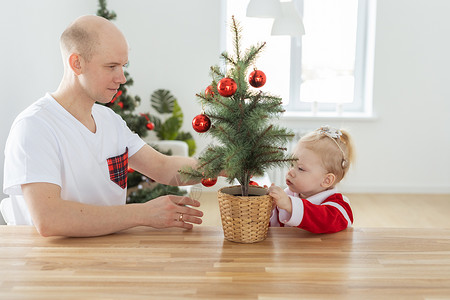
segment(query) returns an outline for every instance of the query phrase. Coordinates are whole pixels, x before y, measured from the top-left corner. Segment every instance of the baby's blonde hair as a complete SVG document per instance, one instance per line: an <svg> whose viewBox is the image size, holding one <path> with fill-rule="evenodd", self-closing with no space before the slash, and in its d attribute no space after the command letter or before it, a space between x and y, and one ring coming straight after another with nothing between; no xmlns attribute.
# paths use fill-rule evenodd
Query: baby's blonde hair
<svg viewBox="0 0 450 300"><path fill-rule="evenodd" d="M327 133L328 127L322 127L312 132L307 134L300 139L297 146L301 144L308 149L309 149L319 155L322 161L323 167L330 173L334 174L336 177L335 183L339 183L345 176L351 164L354 160L354 146L350 134L345 130L336 130L335 132L341 133L340 136L336 135L333 136Z"/></svg>

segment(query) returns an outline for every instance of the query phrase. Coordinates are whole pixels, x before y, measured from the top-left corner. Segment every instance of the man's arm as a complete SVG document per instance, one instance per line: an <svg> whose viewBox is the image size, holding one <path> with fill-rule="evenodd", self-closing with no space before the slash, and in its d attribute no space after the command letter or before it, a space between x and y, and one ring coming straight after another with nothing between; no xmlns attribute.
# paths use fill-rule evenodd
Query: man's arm
<svg viewBox="0 0 450 300"><path fill-rule="evenodd" d="M195 167L197 163L196 159L188 157L176 156L168 156L160 153L148 145L144 145L139 151L129 158L129 166L133 169L143 174L159 183L178 186L183 185L189 185L197 183L199 181L182 181L178 170L185 166L190 166Z"/></svg>
<svg viewBox="0 0 450 300"><path fill-rule="evenodd" d="M202 212L186 205L198 207L201 203L188 197L170 196L163 196L145 203L114 206L102 206L90 205L61 199L60 194L61 190L59 186L51 183L32 183L22 185L22 191L34 223L41 236L96 236L109 234L140 225L158 228L173 227L179 227L190 229L194 226L190 223L200 224ZM178 221L179 214L183 214L183 221Z"/></svg>

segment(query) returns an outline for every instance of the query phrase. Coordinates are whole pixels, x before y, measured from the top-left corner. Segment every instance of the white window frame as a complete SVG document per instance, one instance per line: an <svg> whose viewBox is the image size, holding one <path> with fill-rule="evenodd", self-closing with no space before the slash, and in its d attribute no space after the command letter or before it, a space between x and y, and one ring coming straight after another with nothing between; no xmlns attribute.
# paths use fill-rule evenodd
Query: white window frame
<svg viewBox="0 0 450 300"><path fill-rule="evenodd" d="M314 116L326 115L337 116L351 115L364 116L373 116L372 106L373 68L374 52L375 24L376 0L358 0L357 30L355 60L355 72L354 70L355 83L354 98L352 103L345 104L327 103L309 103L300 101L301 79L301 52L302 40L298 37L291 37L291 68L290 81L289 102L285 107L288 115L308 114ZM303 0L292 0L300 14L303 15Z"/></svg>
<svg viewBox="0 0 450 300"><path fill-rule="evenodd" d="M358 0L358 9L355 68L355 82L354 101L348 104L318 103L314 103L300 102L301 63L301 38L291 38L291 47L289 96L288 103L285 107L286 111L283 115L283 118L300 117L337 117L364 118L374 118L372 99L375 32L376 0ZM222 0L223 24L228 24L227 0ZM223 25L222 30L221 48L226 49L226 34L227 28ZM292 0L300 14L303 15L303 0ZM307 35L309 30L305 28Z"/></svg>

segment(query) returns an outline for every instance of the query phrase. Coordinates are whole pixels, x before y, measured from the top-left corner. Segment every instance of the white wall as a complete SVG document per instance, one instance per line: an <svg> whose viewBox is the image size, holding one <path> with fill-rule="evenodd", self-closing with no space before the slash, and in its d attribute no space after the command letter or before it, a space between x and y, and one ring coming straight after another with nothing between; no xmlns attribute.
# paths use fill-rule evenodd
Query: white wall
<svg viewBox="0 0 450 300"><path fill-rule="evenodd" d="M374 84L374 107L376 118L368 121L354 120L311 120L283 121L287 125L294 128L315 128L324 124L347 127L352 133L357 147L357 163L342 185L342 190L354 192L450 193L450 91L448 87L450 64L450 19L447 15L450 10L450 0L379 0L377 8L377 27ZM171 90L178 99L185 115L184 130L190 130L194 135L201 149L208 143L191 129L190 120L201 111L194 94L204 89L209 82L209 66L219 63L219 55L222 50L221 39L223 21L222 0L108 0L108 7L118 14L117 24L128 38L131 50L129 71L135 83L130 92L141 96L144 102L139 111L150 111L149 96L155 89L164 88ZM56 89L62 72L58 43L59 35L74 18L83 14L95 14L98 1L90 0L26 0L18 2L0 0L2 11L0 22L0 56L2 60L0 76L0 148L3 149L12 120L23 109L45 93ZM3 167L3 155L0 162Z"/></svg>

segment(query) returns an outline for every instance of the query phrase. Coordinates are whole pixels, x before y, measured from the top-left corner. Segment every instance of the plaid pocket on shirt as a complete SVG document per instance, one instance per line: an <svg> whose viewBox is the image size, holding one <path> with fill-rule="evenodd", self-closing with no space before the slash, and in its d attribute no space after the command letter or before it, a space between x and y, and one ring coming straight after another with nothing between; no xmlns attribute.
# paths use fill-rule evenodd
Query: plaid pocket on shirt
<svg viewBox="0 0 450 300"><path fill-rule="evenodd" d="M109 172L110 176L110 180L117 184L118 185L124 190L127 186L128 163L128 148L126 148L126 150L124 154L120 155L110 158L107 159Z"/></svg>

